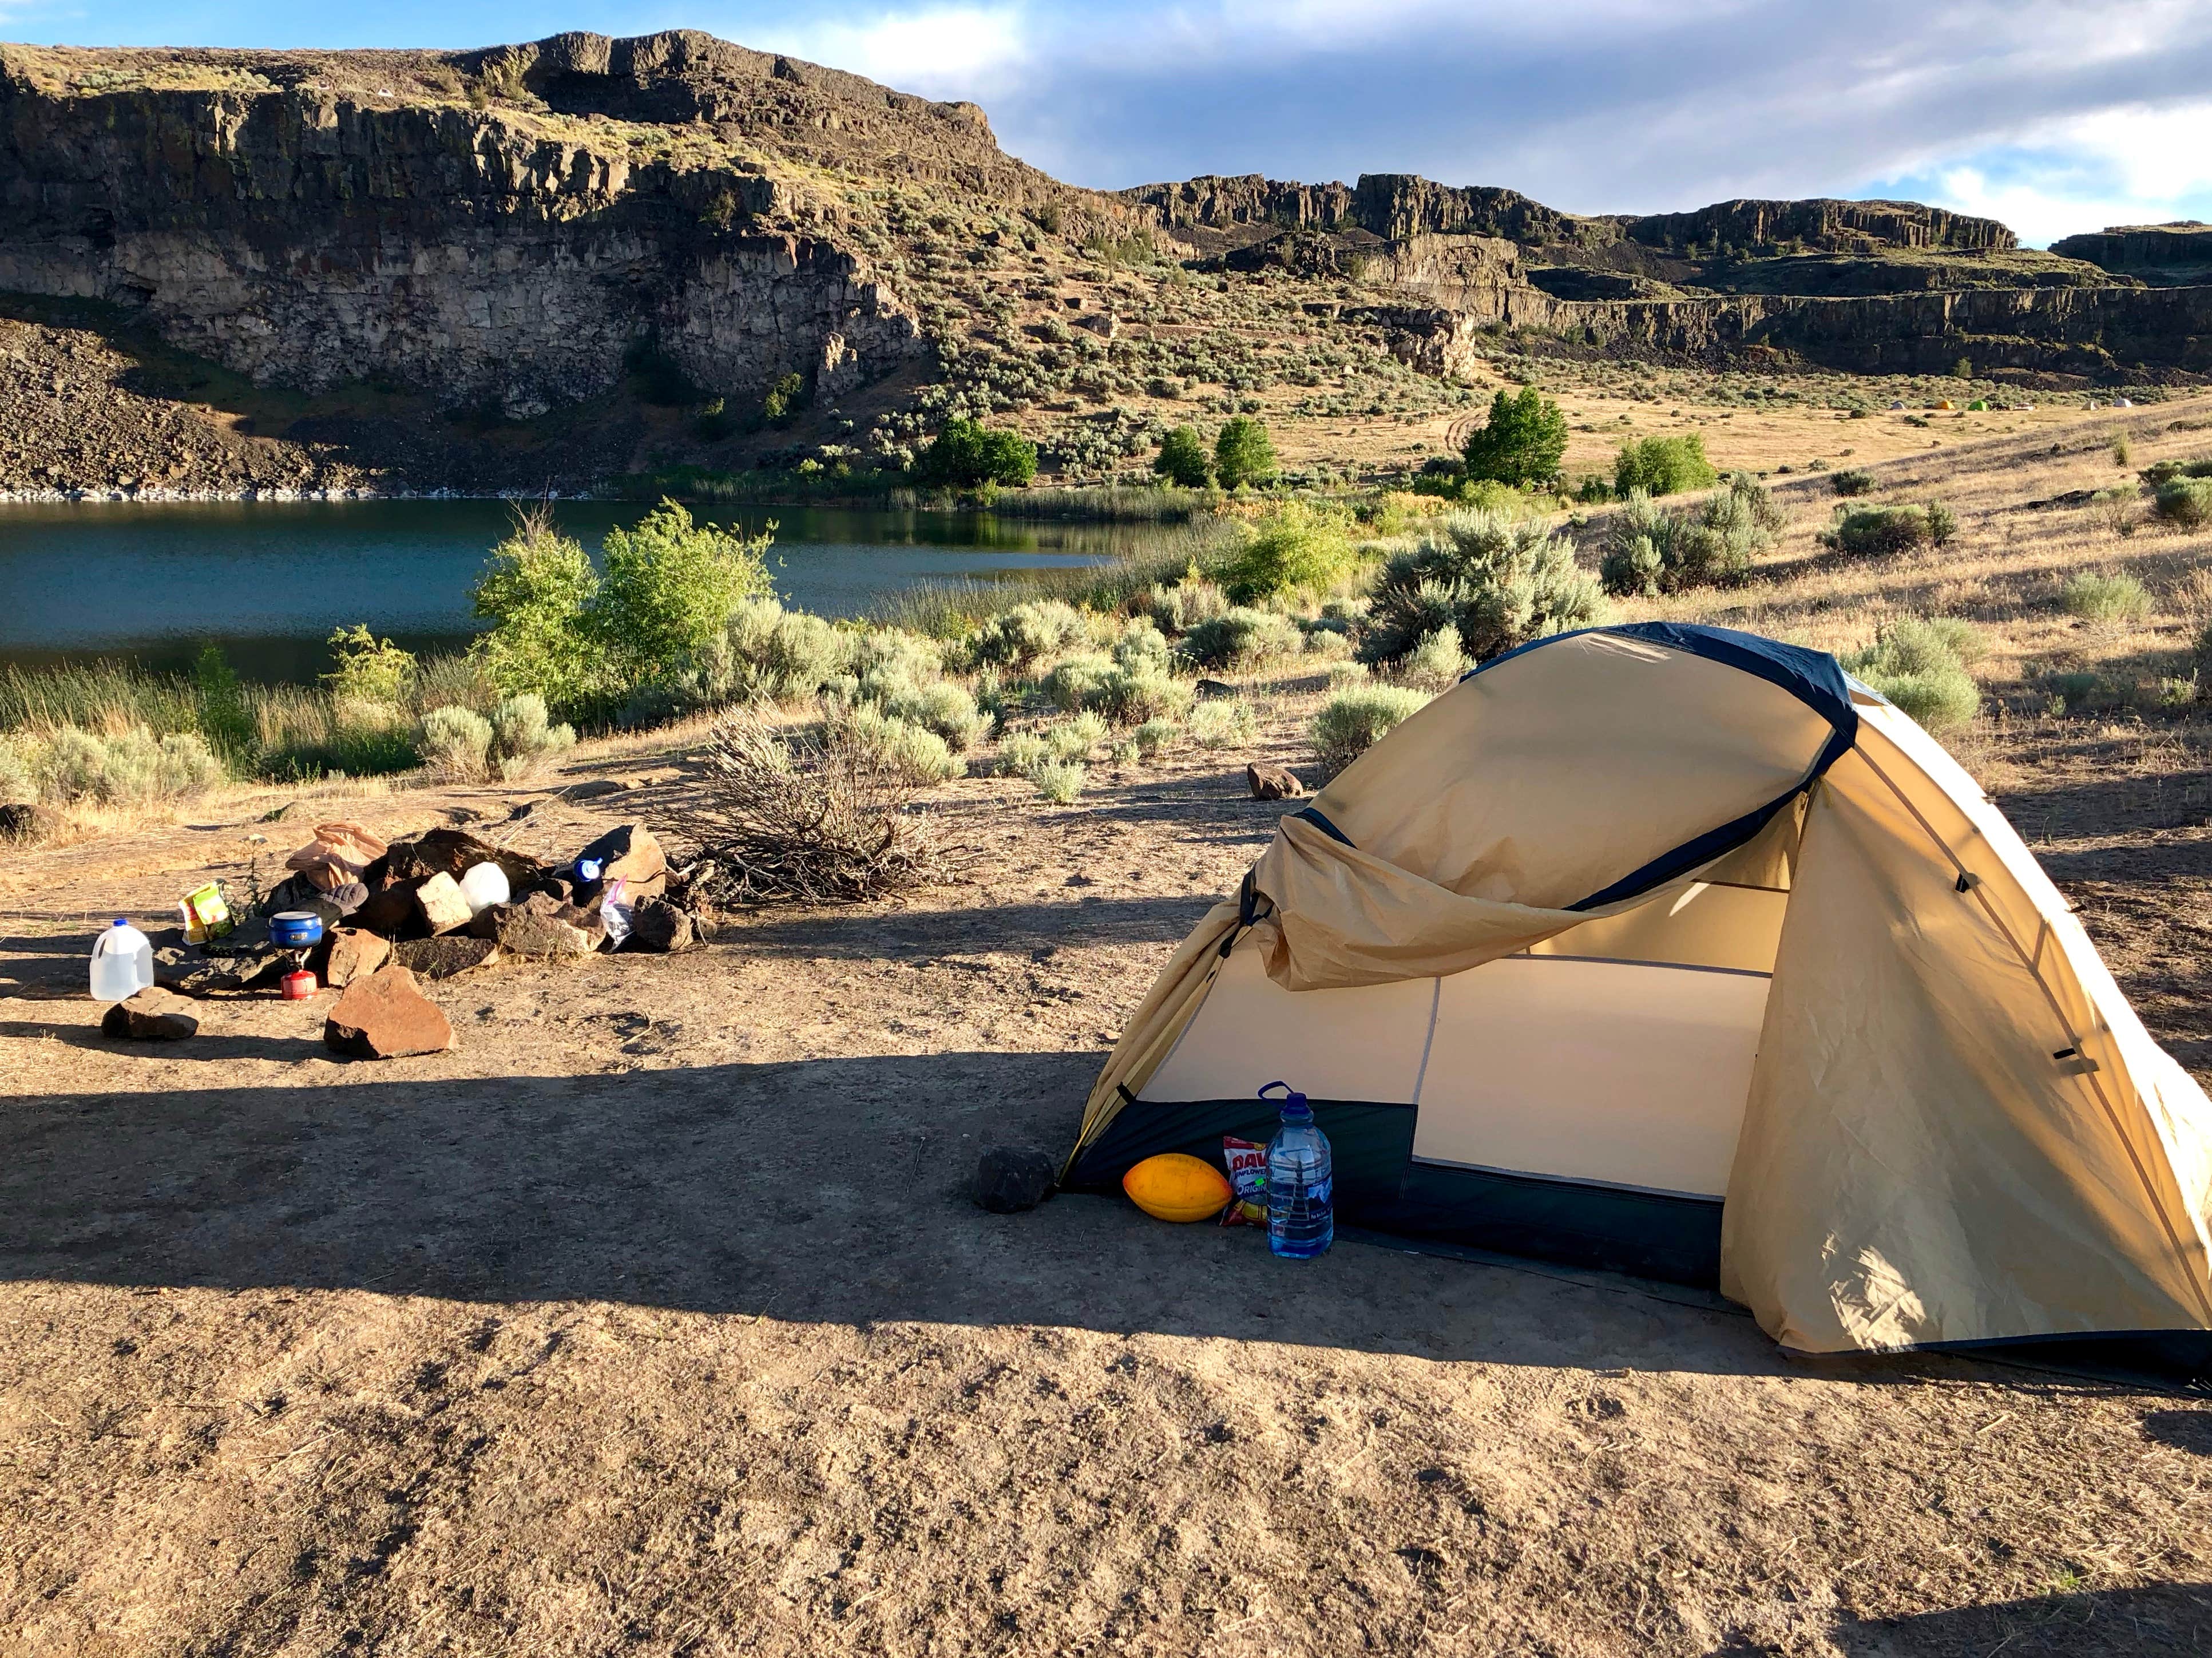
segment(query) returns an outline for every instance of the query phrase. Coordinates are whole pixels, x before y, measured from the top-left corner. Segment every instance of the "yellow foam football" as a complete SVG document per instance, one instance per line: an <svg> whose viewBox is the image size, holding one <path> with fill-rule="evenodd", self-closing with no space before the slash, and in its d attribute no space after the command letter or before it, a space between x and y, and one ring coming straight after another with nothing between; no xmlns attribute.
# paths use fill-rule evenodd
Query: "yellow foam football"
<svg viewBox="0 0 2212 1658"><path fill-rule="evenodd" d="M1164 1221L1182 1223L1207 1220L1220 1212L1233 1195L1229 1181L1218 1169L1201 1159L1180 1153L1158 1155L1133 1165L1123 1177L1123 1191L1146 1213Z"/></svg>

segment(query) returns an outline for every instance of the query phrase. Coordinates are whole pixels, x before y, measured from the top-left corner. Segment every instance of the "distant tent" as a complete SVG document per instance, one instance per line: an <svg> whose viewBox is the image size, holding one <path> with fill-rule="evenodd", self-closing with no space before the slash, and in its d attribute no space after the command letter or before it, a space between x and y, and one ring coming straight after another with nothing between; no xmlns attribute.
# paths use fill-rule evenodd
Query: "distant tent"
<svg viewBox="0 0 2212 1658"><path fill-rule="evenodd" d="M1218 1158L1224 1133L1264 1138L1273 1118L1255 1091L1278 1076L1309 1094L1335 1149L1340 1214L1370 1228L1717 1285L1790 1348L1824 1351L2112 1332L2212 1330L2206 1216L2212 1207L2212 1109L2192 1080L2147 1036L2062 897L1985 795L1921 728L1820 654L1725 630L1652 623L1559 635L1494 660L1395 730L1282 826L1234 900L1218 905L1176 953L1134 1015L1091 1097L1067 1183L1105 1190L1140 1158L1170 1149Z"/></svg>

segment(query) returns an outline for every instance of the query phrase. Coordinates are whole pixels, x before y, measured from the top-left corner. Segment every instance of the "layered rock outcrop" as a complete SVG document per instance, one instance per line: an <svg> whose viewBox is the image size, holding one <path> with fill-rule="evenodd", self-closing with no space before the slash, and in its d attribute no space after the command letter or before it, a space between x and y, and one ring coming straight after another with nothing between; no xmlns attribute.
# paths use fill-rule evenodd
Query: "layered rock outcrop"
<svg viewBox="0 0 2212 1658"><path fill-rule="evenodd" d="M307 83L261 90L139 89L52 97L11 66L0 76L0 289L108 301L144 314L169 339L259 381L313 390L370 377L429 391L451 405L488 403L520 418L610 388L637 346L650 344L703 389L747 395L794 371L830 392L890 369L926 349L911 309L830 221L761 172L638 158L625 142L533 135L497 113L460 107L378 107ZM580 83L602 82L611 102L645 95L634 72L593 74L593 53L572 51L546 78L572 100Z"/></svg>

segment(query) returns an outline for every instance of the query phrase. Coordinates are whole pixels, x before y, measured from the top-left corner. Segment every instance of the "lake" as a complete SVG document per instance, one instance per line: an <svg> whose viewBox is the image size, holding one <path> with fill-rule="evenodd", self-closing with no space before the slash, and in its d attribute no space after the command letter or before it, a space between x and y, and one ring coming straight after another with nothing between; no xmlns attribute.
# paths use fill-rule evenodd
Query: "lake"
<svg viewBox="0 0 2212 1658"><path fill-rule="evenodd" d="M0 503L0 662L32 666L104 657L131 658L157 670L185 667L206 640L221 644L243 678L307 683L330 667L325 641L333 629L359 622L416 651L461 649L476 628L467 594L512 520L509 504L496 501L389 500L350 502L84 503ZM900 592L922 585L1109 562L1178 533L1158 526L1021 520L982 514L792 507L699 508L696 515L755 532L772 520L780 528L769 559L779 595L790 606L833 616L869 615ZM559 527L595 552L610 527L635 523L649 508L635 503L555 503Z"/></svg>

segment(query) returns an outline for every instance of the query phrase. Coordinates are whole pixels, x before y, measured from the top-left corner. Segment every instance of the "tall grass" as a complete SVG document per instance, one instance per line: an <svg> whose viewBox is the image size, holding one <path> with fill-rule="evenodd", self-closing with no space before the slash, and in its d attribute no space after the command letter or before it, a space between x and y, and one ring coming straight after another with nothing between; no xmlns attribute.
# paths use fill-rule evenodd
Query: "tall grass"
<svg viewBox="0 0 2212 1658"><path fill-rule="evenodd" d="M1051 599L1096 611L1120 611L1147 594L1155 584L1176 582L1195 563L1203 572L1218 568L1239 540L1232 527L1206 521L1188 524L1146 551L1125 554L1106 564L1071 568L1017 570L993 578L971 577L919 584L887 599L872 613L875 620L943 639L969 632L987 619L1029 600Z"/></svg>

